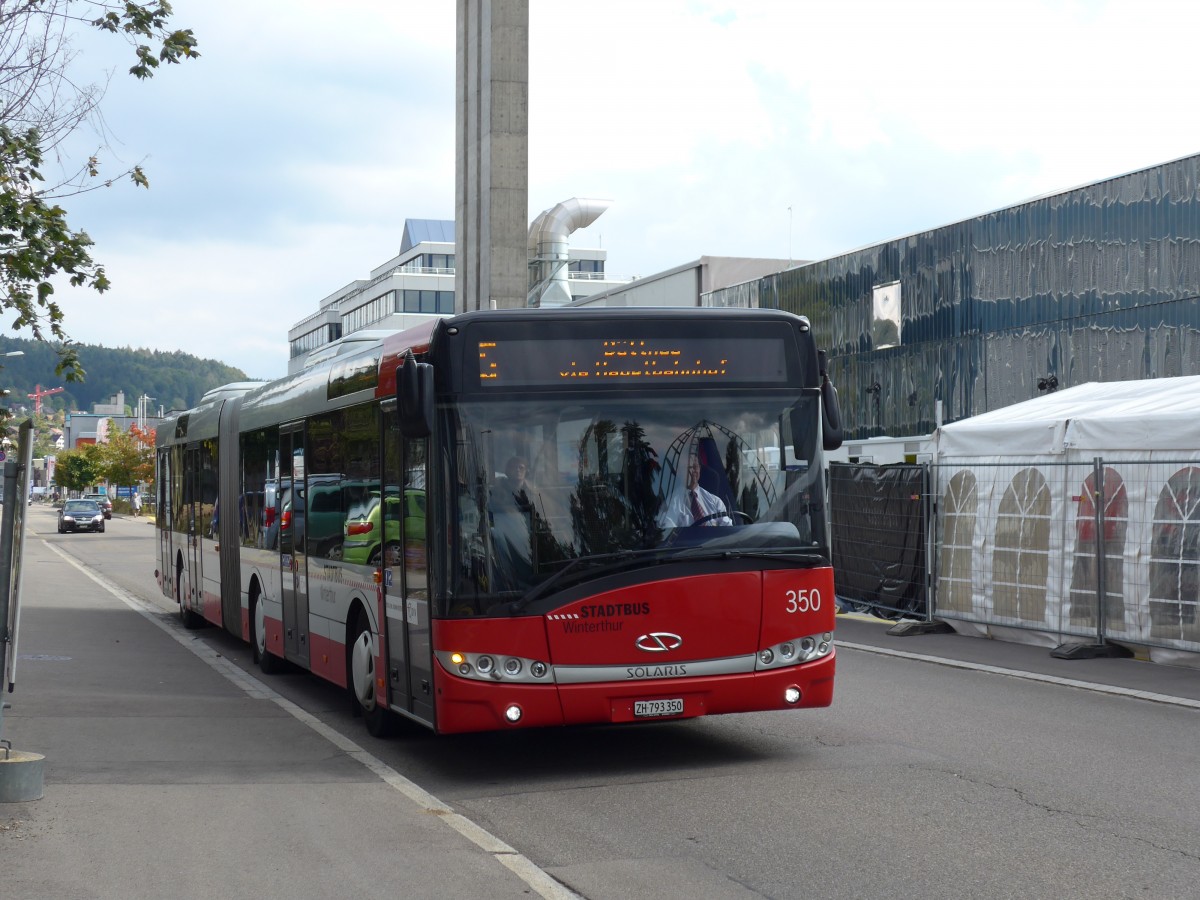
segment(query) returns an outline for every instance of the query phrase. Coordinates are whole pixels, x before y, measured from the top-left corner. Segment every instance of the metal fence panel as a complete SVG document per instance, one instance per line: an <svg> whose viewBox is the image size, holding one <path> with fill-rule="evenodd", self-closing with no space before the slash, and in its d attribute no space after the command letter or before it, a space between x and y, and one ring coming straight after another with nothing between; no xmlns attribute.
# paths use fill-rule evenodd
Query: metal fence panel
<svg viewBox="0 0 1200 900"><path fill-rule="evenodd" d="M1200 652L1200 458L1172 459L1151 452L1134 459L1095 458L1088 460L1047 455L1018 460L944 459L931 466L936 516L934 579L936 598L931 607L938 618L1025 630L1062 639L1070 636Z"/></svg>
<svg viewBox="0 0 1200 900"><path fill-rule="evenodd" d="M835 584L839 599L852 606L866 608L885 618L926 617L926 537L927 531L925 497L928 492L928 469L921 465L876 465L830 463L830 494Z"/></svg>

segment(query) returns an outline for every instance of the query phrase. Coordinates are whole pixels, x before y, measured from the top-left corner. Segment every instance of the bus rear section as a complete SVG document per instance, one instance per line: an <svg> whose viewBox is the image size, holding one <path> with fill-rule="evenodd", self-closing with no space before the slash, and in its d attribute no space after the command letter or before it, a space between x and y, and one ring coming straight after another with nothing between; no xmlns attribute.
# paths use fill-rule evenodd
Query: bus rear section
<svg viewBox="0 0 1200 900"><path fill-rule="evenodd" d="M825 567L741 570L736 562L663 565L651 575L642 570L607 577L552 612L530 617L442 620L435 623L437 722L442 732L488 730L510 727L648 721L738 712L825 707L832 702L835 661L833 638L835 610L831 569Z"/></svg>

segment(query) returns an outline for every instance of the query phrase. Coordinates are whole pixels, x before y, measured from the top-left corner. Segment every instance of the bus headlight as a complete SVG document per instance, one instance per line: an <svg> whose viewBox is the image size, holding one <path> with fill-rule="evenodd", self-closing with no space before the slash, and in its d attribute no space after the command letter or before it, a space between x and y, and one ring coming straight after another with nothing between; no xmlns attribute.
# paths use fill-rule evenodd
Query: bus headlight
<svg viewBox="0 0 1200 900"><path fill-rule="evenodd" d="M799 637L759 650L757 656L755 668L758 671L809 662L826 656L833 652L833 635L830 631L821 634Z"/></svg>
<svg viewBox="0 0 1200 900"><path fill-rule="evenodd" d="M436 651L435 656L447 671L468 678L481 681L530 684L554 682L553 668L543 661L505 654L452 651Z"/></svg>

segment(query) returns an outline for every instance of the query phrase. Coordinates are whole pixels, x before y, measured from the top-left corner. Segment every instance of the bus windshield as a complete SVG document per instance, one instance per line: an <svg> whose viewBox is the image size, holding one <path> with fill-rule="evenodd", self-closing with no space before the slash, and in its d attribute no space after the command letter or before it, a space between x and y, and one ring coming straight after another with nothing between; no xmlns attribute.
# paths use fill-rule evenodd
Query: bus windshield
<svg viewBox="0 0 1200 900"><path fill-rule="evenodd" d="M668 558L729 553L805 554L807 558L828 557L818 404L815 394L797 398L793 391L721 397L647 392L641 399L573 395L568 400L465 402L442 411L446 438L440 476L446 480L448 532L442 582L448 589L441 615L481 615L519 608L521 597L546 594L539 586L565 587L618 565L650 565Z"/></svg>

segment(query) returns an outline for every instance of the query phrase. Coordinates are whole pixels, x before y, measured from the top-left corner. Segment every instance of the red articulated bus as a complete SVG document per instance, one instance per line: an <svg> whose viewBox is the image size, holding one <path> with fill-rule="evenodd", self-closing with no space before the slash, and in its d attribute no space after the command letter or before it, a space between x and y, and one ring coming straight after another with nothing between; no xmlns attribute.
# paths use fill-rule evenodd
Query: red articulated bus
<svg viewBox="0 0 1200 900"><path fill-rule="evenodd" d="M386 733L401 716L441 733L682 718L724 713L828 706L833 691L835 607L822 453L841 443L836 400L806 319L772 310L663 309L475 311L395 334L359 332L320 352L307 368L280 381L222 387L157 429L159 581L190 628L211 622L250 642L265 673L287 661L345 688L373 734Z"/></svg>

